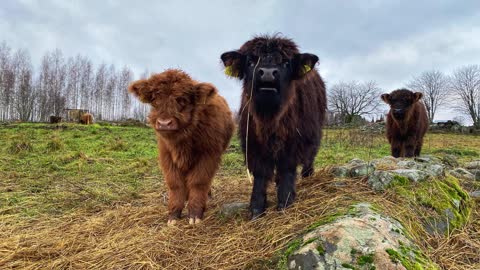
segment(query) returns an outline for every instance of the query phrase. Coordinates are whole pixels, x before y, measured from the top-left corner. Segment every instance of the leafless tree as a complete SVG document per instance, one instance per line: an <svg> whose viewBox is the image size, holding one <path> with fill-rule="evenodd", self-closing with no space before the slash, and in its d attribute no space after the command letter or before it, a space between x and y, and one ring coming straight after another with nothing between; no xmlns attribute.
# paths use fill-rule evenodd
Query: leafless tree
<svg viewBox="0 0 480 270"><path fill-rule="evenodd" d="M11 50L4 41L0 46L0 98L1 120L9 120L12 113L15 81L15 72L12 66L12 61Z"/></svg>
<svg viewBox="0 0 480 270"><path fill-rule="evenodd" d="M132 114L131 110L132 98L129 93L128 91L128 87L133 78L133 73L128 67L124 66L124 67L120 72L120 73L118 77L118 82L117 86L118 90L118 95L121 96L122 103L121 104L121 110L120 117L124 119L129 118Z"/></svg>
<svg viewBox="0 0 480 270"><path fill-rule="evenodd" d="M458 100L457 109L462 113L469 116L473 122L475 127L480 128L480 66L476 65L467 65L469 66L464 66L455 70L451 78L450 86L452 90L456 95Z"/></svg>
<svg viewBox="0 0 480 270"><path fill-rule="evenodd" d="M28 51L23 49L13 52L4 41L0 46L0 121L19 119L26 121L46 121L50 115L62 116L66 106L78 109L86 109L94 113L96 119L117 120L133 117L144 121L148 109L148 105L141 104L127 92L128 86L134 77L133 72L126 66L119 70L112 65L101 64L96 68L89 58L81 55L64 59L62 52L58 49L45 53L41 60L40 67L35 75ZM144 76L148 75L148 71Z"/></svg>
<svg viewBox="0 0 480 270"><path fill-rule="evenodd" d="M433 122L435 114L439 107L445 105L448 99L449 93L449 85L448 77L439 71L427 71L413 78L407 85L407 87L416 92L421 92L424 94L423 98L424 104L425 104L430 122Z"/></svg>
<svg viewBox="0 0 480 270"><path fill-rule="evenodd" d="M40 100L41 112L40 120L45 121L51 114L59 116L63 113L66 103L66 79L67 71L62 52L58 48L52 52L47 52L42 59L40 71L39 84L41 93Z"/></svg>
<svg viewBox="0 0 480 270"><path fill-rule="evenodd" d="M30 57L26 50L19 50L15 53L12 66L15 67L17 76L16 77L16 81L15 100L14 105L15 113L18 118L23 121L31 121L33 117L35 101L35 95L36 95L32 80L32 67Z"/></svg>
<svg viewBox="0 0 480 270"><path fill-rule="evenodd" d="M339 82L331 87L328 93L328 97L329 107L334 111L344 116L344 122L349 123L353 120L355 116L363 116L372 114L377 112L380 102L381 89L380 89L375 81L372 81L361 83L357 81L353 81L349 82Z"/></svg>

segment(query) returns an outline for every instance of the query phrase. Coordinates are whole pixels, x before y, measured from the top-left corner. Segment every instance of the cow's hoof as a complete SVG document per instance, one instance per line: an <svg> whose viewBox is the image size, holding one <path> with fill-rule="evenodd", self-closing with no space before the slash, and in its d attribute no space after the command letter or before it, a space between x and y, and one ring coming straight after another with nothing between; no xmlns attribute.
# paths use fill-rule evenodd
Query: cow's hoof
<svg viewBox="0 0 480 270"><path fill-rule="evenodd" d="M312 176L314 172L314 169L312 168L306 168L308 169L303 169L301 173L302 178L306 178Z"/></svg>
<svg viewBox="0 0 480 270"><path fill-rule="evenodd" d="M203 220L197 217L192 217L190 218L189 219L189 224L192 225L200 224L202 221Z"/></svg>
<svg viewBox="0 0 480 270"><path fill-rule="evenodd" d="M260 218L264 216L265 214L265 210L263 209L252 209L251 212L251 219L252 221Z"/></svg>
<svg viewBox="0 0 480 270"><path fill-rule="evenodd" d="M176 219L169 219L167 222L167 226L175 226L177 221Z"/></svg>
<svg viewBox="0 0 480 270"><path fill-rule="evenodd" d="M289 201L286 203L279 203L277 206L276 210L278 211L282 211L290 207L291 205L292 207L293 201Z"/></svg>

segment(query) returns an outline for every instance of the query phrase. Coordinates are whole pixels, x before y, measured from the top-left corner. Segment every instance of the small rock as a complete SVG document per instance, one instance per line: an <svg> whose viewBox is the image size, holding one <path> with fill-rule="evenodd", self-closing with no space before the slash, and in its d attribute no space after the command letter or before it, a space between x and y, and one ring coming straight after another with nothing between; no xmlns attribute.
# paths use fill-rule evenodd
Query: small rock
<svg viewBox="0 0 480 270"><path fill-rule="evenodd" d="M459 167L459 163L454 155L445 155L442 159L443 164L444 164L451 169L458 167Z"/></svg>
<svg viewBox="0 0 480 270"><path fill-rule="evenodd" d="M406 177L410 180L414 182L418 182L426 180L429 176L426 172L420 170L408 169L396 169L398 170L393 170L392 173L402 176Z"/></svg>
<svg viewBox="0 0 480 270"><path fill-rule="evenodd" d="M448 171L452 174L452 175L458 178L460 178L468 180L475 180L475 175L474 175L470 172L463 168L457 168L453 170Z"/></svg>
<svg viewBox="0 0 480 270"><path fill-rule="evenodd" d="M248 209L249 204L245 202L234 202L232 203L224 204L220 210L219 214L220 214L221 217L229 218L240 214Z"/></svg>
<svg viewBox="0 0 480 270"><path fill-rule="evenodd" d="M332 168L331 172L335 177L344 178L349 176L349 169L347 167L343 166L337 166L333 168Z"/></svg>
<svg viewBox="0 0 480 270"><path fill-rule="evenodd" d="M480 169L480 160L476 160L476 161L466 163L465 166L465 168L470 170L471 169Z"/></svg>
<svg viewBox="0 0 480 270"><path fill-rule="evenodd" d="M475 190L477 191L470 192L469 195L473 198L480 198L480 190Z"/></svg>
<svg viewBox="0 0 480 270"><path fill-rule="evenodd" d="M402 176L407 178L413 182L419 182L427 179L431 176L424 171L413 169L395 169L397 170L381 171L375 171L368 179L368 184L376 191L382 191L386 189L391 183L395 179L395 175Z"/></svg>
<svg viewBox="0 0 480 270"><path fill-rule="evenodd" d="M441 160L436 157L429 155L425 155L423 156L416 157L413 159L417 162L422 163L441 163Z"/></svg>
<svg viewBox="0 0 480 270"><path fill-rule="evenodd" d="M469 172L473 174L476 181L480 181L480 169L470 169Z"/></svg>
<svg viewBox="0 0 480 270"><path fill-rule="evenodd" d="M416 162L412 160L402 160L397 163L397 165L398 167L406 169L411 169L416 168Z"/></svg>
<svg viewBox="0 0 480 270"><path fill-rule="evenodd" d="M351 168L349 173L351 177L361 177L366 176L370 174L374 171L374 167L371 165L367 165L365 162L364 164L360 164L355 166Z"/></svg>
<svg viewBox="0 0 480 270"><path fill-rule="evenodd" d="M429 174L432 176L438 177L439 176L445 176L445 168L443 165L437 164L432 164L425 166L423 169ZM418 168L418 169L422 169L423 168Z"/></svg>

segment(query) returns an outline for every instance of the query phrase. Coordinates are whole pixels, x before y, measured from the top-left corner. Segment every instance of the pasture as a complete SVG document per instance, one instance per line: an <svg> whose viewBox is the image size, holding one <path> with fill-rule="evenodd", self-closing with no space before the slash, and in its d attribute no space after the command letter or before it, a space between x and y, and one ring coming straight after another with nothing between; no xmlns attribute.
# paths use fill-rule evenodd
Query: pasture
<svg viewBox="0 0 480 270"><path fill-rule="evenodd" d="M376 194L360 179L349 179L346 186L334 185L335 180L327 173L329 166L347 162L353 158L369 160L389 155L390 149L383 134L364 132L352 129L328 129L324 131L322 145L315 161L316 174L311 178L298 181L298 198L293 207L281 212L274 211L274 186L269 189L269 206L266 217L253 222L247 221L246 212L231 218L225 218L218 214L223 204L234 202L248 202L252 186L247 177L238 140L235 136L223 157L221 167L213 182L213 198L209 201L204 223L199 226L191 227L184 218L177 227L166 227L167 215L165 187L157 163L157 151L155 137L152 128L137 126L121 126L104 123L87 126L72 124L19 123L0 125L0 268L45 269L125 269L272 269L282 266L282 255L295 235L319 220L347 210L351 203L366 200L381 206L386 212L414 228L415 218L393 193ZM480 245L480 215L477 200L471 221L460 231L454 231L449 236L425 237L423 232L413 235L414 239L437 264L448 269L479 269L480 263L477 252ZM439 156L455 155L461 163L480 158L480 136L453 134L426 134L423 153Z"/></svg>

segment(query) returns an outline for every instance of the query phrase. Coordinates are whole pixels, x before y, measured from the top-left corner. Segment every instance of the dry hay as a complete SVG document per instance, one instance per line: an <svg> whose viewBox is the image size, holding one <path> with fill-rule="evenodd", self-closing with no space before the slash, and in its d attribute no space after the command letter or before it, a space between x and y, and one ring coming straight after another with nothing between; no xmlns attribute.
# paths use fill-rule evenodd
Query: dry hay
<svg viewBox="0 0 480 270"><path fill-rule="evenodd" d="M244 217L225 219L219 217L218 212L221 206L226 203L242 201L248 201L251 186L246 179L237 179L218 177L215 181L213 198L209 203L209 209L203 224L193 227L188 225L184 218L177 227L166 227L167 213L164 192L145 194L143 198L128 204L124 204L95 213L76 212L59 218L20 224L0 224L0 269L11 268L34 269L235 269L271 269L277 266L272 261L293 238L310 225L322 218L347 210L353 202L368 201L381 206L394 216L399 217L406 227L414 228L417 221L397 200L394 194L388 193L381 195L373 193L363 181L358 179L344 179L339 182L330 178L322 171L312 178L299 180L297 203L285 212L278 212L274 210L275 195L273 186L269 190L270 205L266 217L253 222ZM458 265L450 269L473 269L479 266L479 259L472 258L472 252L479 248L479 228L477 211L477 223L471 223L461 232L454 233L449 237L426 238L424 232L418 232L418 242L436 262L444 266Z"/></svg>

